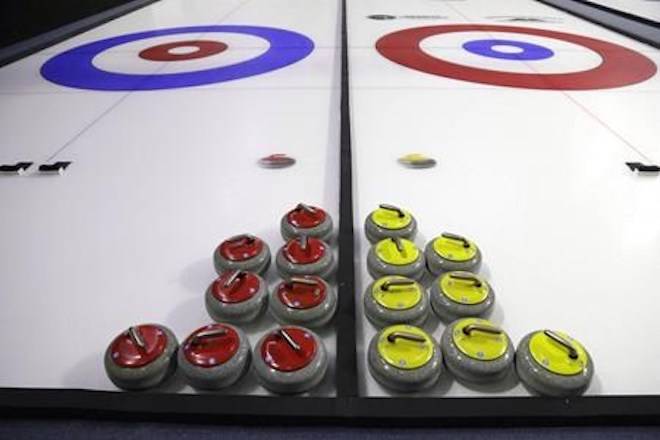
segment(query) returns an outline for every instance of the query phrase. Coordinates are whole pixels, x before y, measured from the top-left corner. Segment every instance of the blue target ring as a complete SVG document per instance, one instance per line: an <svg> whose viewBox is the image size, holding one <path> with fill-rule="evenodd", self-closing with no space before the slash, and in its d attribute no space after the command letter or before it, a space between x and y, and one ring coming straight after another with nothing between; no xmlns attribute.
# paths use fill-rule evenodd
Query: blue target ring
<svg viewBox="0 0 660 440"><path fill-rule="evenodd" d="M82 89L112 91L136 91L170 89L197 86L228 81L254 76L282 68L297 62L308 56L314 49L314 42L304 35L286 30L266 27L229 25L210 25L173 28L134 33L97 41L77 47L57 55L47 61L41 68L41 73L44 78L59 85ZM191 72L163 74L129 74L105 71L94 66L93 60L96 56L113 47L134 41L155 37L171 35L195 33L218 33L218 32L243 34L263 38L270 43L269 49L264 53L252 59L234 64L220 67Z"/></svg>
<svg viewBox="0 0 660 440"><path fill-rule="evenodd" d="M554 55L553 51L545 47L535 44L512 40L488 39L470 41L463 44L463 48L472 53L486 57L510 60L529 61L533 61L547 59ZM497 50L497 46L513 47L519 49L519 52L506 52L501 50Z"/></svg>

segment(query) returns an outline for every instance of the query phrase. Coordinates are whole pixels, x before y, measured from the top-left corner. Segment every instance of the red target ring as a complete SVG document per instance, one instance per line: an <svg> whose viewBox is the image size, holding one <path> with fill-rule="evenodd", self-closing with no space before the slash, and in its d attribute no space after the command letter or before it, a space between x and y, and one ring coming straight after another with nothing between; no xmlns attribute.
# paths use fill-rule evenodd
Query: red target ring
<svg viewBox="0 0 660 440"><path fill-rule="evenodd" d="M163 44L151 47L144 50L139 53L140 58L151 61L180 61L203 58L223 52L228 48L227 44L218 41L202 40L192 40ZM174 50L182 48L196 48L197 50L191 52L181 53L173 53Z"/></svg>
<svg viewBox="0 0 660 440"><path fill-rule="evenodd" d="M377 41L376 48L381 55L396 63L423 72L458 80L493 85L533 89L560 90L588 90L614 88L631 85L647 80L656 74L658 66L646 56L622 46L604 41L579 35L540 29L510 26L465 24L467 25L445 25L421 27L398 31L384 36ZM507 72L477 68L454 63L437 58L423 52L420 47L421 41L435 35L466 31L507 32L547 37L583 46L599 54L603 62L593 69L578 72L543 74Z"/></svg>

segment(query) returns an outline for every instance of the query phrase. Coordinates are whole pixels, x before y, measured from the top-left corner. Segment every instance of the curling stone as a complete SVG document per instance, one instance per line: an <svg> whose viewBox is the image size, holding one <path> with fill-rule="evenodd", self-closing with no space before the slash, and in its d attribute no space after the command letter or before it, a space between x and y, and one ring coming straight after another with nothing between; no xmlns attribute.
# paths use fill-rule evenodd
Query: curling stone
<svg viewBox="0 0 660 440"><path fill-rule="evenodd" d="M551 330L540 330L526 335L519 343L516 354L516 369L521 380L530 388L543 395L562 397L575 396L583 394L589 386L594 373L594 364L588 352L579 342L565 333Z"/></svg>
<svg viewBox="0 0 660 440"><path fill-rule="evenodd" d="M326 242L330 241L333 231L333 222L331 217L327 212L320 208L300 203L296 207L283 216L280 227L282 236L286 242L296 237L304 236L317 238Z"/></svg>
<svg viewBox="0 0 660 440"><path fill-rule="evenodd" d="M226 322L241 323L253 321L265 310L268 295L266 283L260 276L254 273L237 270L230 270L221 274L208 288L205 295L206 308L211 318L218 322Z"/></svg>
<svg viewBox="0 0 660 440"><path fill-rule="evenodd" d="M214 262L217 274L220 274L228 270L240 270L253 272L262 274L268 269L271 259L271 255L269 247L264 241L257 237L249 234L244 234L232 237L222 242L216 249L214 253Z"/></svg>
<svg viewBox="0 0 660 440"><path fill-rule="evenodd" d="M335 271L335 260L331 249L328 244L319 239L305 236L301 236L291 240L284 245L279 251L276 258L276 264L278 271L282 278L287 279L296 276L315 275L326 279Z"/></svg>
<svg viewBox="0 0 660 440"><path fill-rule="evenodd" d="M430 291L431 305L435 313L443 322L448 323L463 317L480 317L488 315L494 306L495 298L494 291L487 281L478 275L469 272L454 271L445 273L433 282Z"/></svg>
<svg viewBox="0 0 660 440"><path fill-rule="evenodd" d="M465 318L452 322L445 330L441 338L441 344L444 360L448 370L458 378L473 383L492 383L504 379L513 369L515 350L513 344L507 334L501 329L486 320L475 318Z"/></svg>
<svg viewBox="0 0 660 440"><path fill-rule="evenodd" d="M249 341L244 332L236 327L224 323L207 325L196 330L180 345L178 356L178 364L181 371L190 385L197 389L214 390L227 387L238 381L248 369L251 353Z"/></svg>
<svg viewBox="0 0 660 440"><path fill-rule="evenodd" d="M477 272L480 267L482 259L480 250L475 243L462 236L450 233L444 233L440 236L435 238L426 246L425 251L426 264L429 270L433 275L438 276L445 272L452 271L458 271Z"/></svg>
<svg viewBox="0 0 660 440"><path fill-rule="evenodd" d="M437 162L436 160L423 154L417 153L412 153L404 156L398 159L399 163L409 168L420 169L431 168L435 166Z"/></svg>
<svg viewBox="0 0 660 440"><path fill-rule="evenodd" d="M305 392L313 388L321 382L327 369L328 361L325 347L321 339L313 332L305 328L294 326L285 326L265 334L259 341L254 350L253 360L254 370L258 379L263 386L271 391L281 394L292 394Z"/></svg>
<svg viewBox="0 0 660 440"><path fill-rule="evenodd" d="M300 325L311 328L321 327L330 321L337 309L337 296L334 290L320 277L312 276L293 277L278 284L271 292L269 298L269 311L279 323Z"/></svg>
<svg viewBox="0 0 660 440"><path fill-rule="evenodd" d="M368 361L369 371L376 380L384 386L391 389L406 392L416 391L430 387L437 381L442 372L442 360L441 351L433 337L420 328L401 324L388 327L382 330L374 336L369 345L368 352Z"/></svg>
<svg viewBox="0 0 660 440"><path fill-rule="evenodd" d="M131 327L116 337L105 351L104 362L106 372L111 381L118 387L127 390L141 390L155 387L165 381L176 370L176 354L178 346L178 341L172 331L163 326L155 324L144 324Z"/></svg>
<svg viewBox="0 0 660 440"><path fill-rule="evenodd" d="M380 328L395 324L407 324L419 326L428 318L430 306L428 296L422 285L412 279L399 276L386 276L375 281L368 286L364 294L364 308L366 316L373 325Z"/></svg>
<svg viewBox="0 0 660 440"><path fill-rule="evenodd" d="M370 213L365 222L365 233L368 239L371 243L375 243L387 238L395 237L413 240L417 232L417 223L414 217L407 211L395 206L387 204L380 204L379 208Z"/></svg>
<svg viewBox="0 0 660 440"><path fill-rule="evenodd" d="M421 280L424 274L425 268L425 263L423 254L412 241L396 237L383 239L373 246L369 251L367 258L367 268L372 277L376 279L389 275L399 275L417 280Z"/></svg>
<svg viewBox="0 0 660 440"><path fill-rule="evenodd" d="M257 161L259 165L265 168L274 168L276 169L289 167L295 164L296 160L286 154L282 153L275 153L261 158Z"/></svg>

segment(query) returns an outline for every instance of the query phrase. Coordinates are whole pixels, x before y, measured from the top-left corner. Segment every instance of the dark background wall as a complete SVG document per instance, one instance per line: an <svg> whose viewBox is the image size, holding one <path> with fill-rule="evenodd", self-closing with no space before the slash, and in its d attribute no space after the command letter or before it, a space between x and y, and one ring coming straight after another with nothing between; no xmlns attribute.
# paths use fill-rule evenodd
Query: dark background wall
<svg viewBox="0 0 660 440"><path fill-rule="evenodd" d="M0 47L4 47L20 41L45 32L108 9L128 2L131 0L0 0Z"/></svg>

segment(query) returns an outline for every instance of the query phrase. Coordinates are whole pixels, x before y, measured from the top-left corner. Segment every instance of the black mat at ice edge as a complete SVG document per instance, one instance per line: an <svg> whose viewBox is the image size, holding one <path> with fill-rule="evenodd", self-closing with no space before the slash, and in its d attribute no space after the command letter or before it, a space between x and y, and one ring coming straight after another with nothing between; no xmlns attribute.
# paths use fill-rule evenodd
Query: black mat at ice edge
<svg viewBox="0 0 660 440"><path fill-rule="evenodd" d="M587 0L535 0L541 3L582 19L626 36L656 48L660 48L660 24L650 20L610 8L599 6Z"/></svg>
<svg viewBox="0 0 660 440"><path fill-rule="evenodd" d="M35 36L84 18L130 2L132 0L77 0L55 1L50 2L41 0L3 0L0 4L0 29L4 29L0 34L0 48Z"/></svg>
<svg viewBox="0 0 660 440"><path fill-rule="evenodd" d="M505 439L518 440L558 439L567 440L611 440L624 438L639 440L656 439L660 437L660 427L604 427L570 428L561 427L545 428L508 428L474 429L442 428L438 429L418 428L362 428L327 426L272 426L264 427L241 425L187 425L172 423L143 423L78 420L66 420L23 419L8 421L0 421L0 439L20 440L24 439L59 438L70 440L90 440L111 439L134 440L153 440L187 439L202 440L229 439L250 440L260 438L267 438L271 440L294 440L306 438L314 438L318 440L333 439L389 440L408 438L424 439L493 440Z"/></svg>

